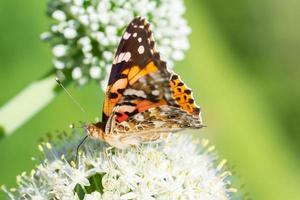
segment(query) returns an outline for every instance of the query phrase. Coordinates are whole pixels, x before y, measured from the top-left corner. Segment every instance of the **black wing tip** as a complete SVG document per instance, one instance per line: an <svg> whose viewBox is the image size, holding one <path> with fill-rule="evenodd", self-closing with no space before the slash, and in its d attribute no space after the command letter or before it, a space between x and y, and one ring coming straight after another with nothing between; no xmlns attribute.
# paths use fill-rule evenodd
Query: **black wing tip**
<svg viewBox="0 0 300 200"><path fill-rule="evenodd" d="M142 28L145 32L147 36L149 45L152 51L153 56L156 61L157 61L156 64L162 66L162 68L166 69L167 67L167 63L163 60L162 60L159 52L156 47L155 41L152 30L151 29L151 25L149 21L144 17L140 16L136 16L132 21L130 24L134 28Z"/></svg>
<svg viewBox="0 0 300 200"><path fill-rule="evenodd" d="M141 16L137 15L139 16L135 16L133 20L134 22L134 20L141 21L146 21L146 17Z"/></svg>
<svg viewBox="0 0 300 200"><path fill-rule="evenodd" d="M146 18L146 17L141 16L137 16L129 23L132 24L134 27L134 25L138 26L142 26L140 25L147 27L147 29L149 28L150 24L150 23Z"/></svg>

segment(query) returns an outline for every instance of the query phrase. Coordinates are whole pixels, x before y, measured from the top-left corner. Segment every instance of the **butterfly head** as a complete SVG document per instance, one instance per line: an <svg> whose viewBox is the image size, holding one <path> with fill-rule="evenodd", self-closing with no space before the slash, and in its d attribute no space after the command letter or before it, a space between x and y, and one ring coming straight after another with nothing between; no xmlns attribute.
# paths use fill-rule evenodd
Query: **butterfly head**
<svg viewBox="0 0 300 200"><path fill-rule="evenodd" d="M101 139L99 140L104 140L104 134L105 132L104 127L105 127L103 123L101 122L99 122L95 124L90 124L86 126L86 131L88 136L91 137Z"/></svg>

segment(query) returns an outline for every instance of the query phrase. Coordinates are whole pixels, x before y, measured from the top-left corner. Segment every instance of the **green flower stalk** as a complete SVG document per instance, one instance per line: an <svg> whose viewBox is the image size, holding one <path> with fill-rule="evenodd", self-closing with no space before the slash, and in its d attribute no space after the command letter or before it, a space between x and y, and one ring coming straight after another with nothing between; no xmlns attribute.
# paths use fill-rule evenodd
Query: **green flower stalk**
<svg viewBox="0 0 300 200"><path fill-rule="evenodd" d="M32 83L2 107L0 109L0 136L5 134L8 135L12 134L15 130L38 112L49 103L53 100L56 95L55 88L56 84L55 82L55 78L53 75L44 79L36 81Z"/></svg>
<svg viewBox="0 0 300 200"><path fill-rule="evenodd" d="M47 77L31 84L22 91L14 98L0 108L0 134L10 135L18 128L54 99L56 92L54 92L55 84L55 77L57 77L64 83L70 83L74 82L78 85L83 85L92 80L97 81L105 91L112 62L114 53L116 49L122 33L127 24L137 15L143 16L151 22L158 48L160 50L162 58L168 62L168 66L173 66L174 63L183 59L185 51L189 48L188 36L191 31L183 17L185 8L182 0L143 0L139 1L135 0L49 0L47 14L52 18L52 23L48 31L40 35L41 39L50 43L53 55L53 68Z"/></svg>
<svg viewBox="0 0 300 200"><path fill-rule="evenodd" d="M152 143L143 145L139 148L133 148L125 150L119 150L115 149L108 151L106 146L98 141L90 139L83 145L79 156L77 165L72 161L74 158L74 150L78 142L79 135L76 131L72 137L61 141L59 145L45 143L38 148L44 153L45 159L29 174L24 173L17 177L18 187L10 190L5 187L2 187L9 196L11 200L22 199L50 199L83 200L143 200L147 199L152 200L158 199L167 200L187 199L218 200L223 200L236 199L236 190L230 184L231 172L224 170L226 159L218 163L216 155L213 151L214 146L210 146L208 140L196 141L189 136L183 134L171 135L166 141L154 144Z"/></svg>

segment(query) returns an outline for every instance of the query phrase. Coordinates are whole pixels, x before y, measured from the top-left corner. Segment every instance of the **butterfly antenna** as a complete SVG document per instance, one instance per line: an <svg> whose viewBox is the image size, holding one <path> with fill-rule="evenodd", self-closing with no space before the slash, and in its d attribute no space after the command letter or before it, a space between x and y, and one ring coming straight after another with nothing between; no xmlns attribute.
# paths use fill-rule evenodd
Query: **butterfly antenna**
<svg viewBox="0 0 300 200"><path fill-rule="evenodd" d="M72 96L68 90L66 89L58 78L55 78L56 81L58 85L62 87L63 89L75 104L79 107L82 112L86 113L86 112L76 99Z"/></svg>
<svg viewBox="0 0 300 200"><path fill-rule="evenodd" d="M81 146L88 137L88 135L86 135L77 146L76 151L75 159L75 163L77 164L79 151L80 146Z"/></svg>

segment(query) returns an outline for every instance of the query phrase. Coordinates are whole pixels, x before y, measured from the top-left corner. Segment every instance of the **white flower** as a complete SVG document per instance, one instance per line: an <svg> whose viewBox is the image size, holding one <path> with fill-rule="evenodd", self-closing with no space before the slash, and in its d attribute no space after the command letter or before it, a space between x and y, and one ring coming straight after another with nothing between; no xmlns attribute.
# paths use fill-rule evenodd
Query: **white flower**
<svg viewBox="0 0 300 200"><path fill-rule="evenodd" d="M65 38L70 39L74 39L77 35L77 31L73 28L71 27L67 27L64 31L63 33L65 37Z"/></svg>
<svg viewBox="0 0 300 200"><path fill-rule="evenodd" d="M105 174L102 178L102 185L105 190L110 191L118 188L115 187L117 186L117 182L116 178L109 174Z"/></svg>
<svg viewBox="0 0 300 200"><path fill-rule="evenodd" d="M95 192L90 193L92 194L86 194L84 198L84 200L101 200L101 194L99 192L95 191Z"/></svg>
<svg viewBox="0 0 300 200"><path fill-rule="evenodd" d="M22 196L25 199L49 199L112 200L125 200L130 199L135 200L154 199L173 200L182 199L223 200L235 199L235 189L230 186L230 172L222 170L226 160L221 161L219 165L216 165L216 156L211 152L214 147L209 147L207 139L200 142L194 141L192 137L180 134L170 136L165 142L153 144L146 144L137 149L133 148L125 150L119 150L115 149L107 151L105 145L99 141L93 140L87 140L82 147L78 159L78 163L75 167L74 161L69 161L74 159L74 151L78 143L78 131L72 134L73 138L61 139L59 143L54 146L47 143L39 147L44 153L46 158L29 176L25 173L17 177L18 183L18 187L12 191L8 191L5 187L3 188L11 199L18 199Z"/></svg>
<svg viewBox="0 0 300 200"><path fill-rule="evenodd" d="M63 69L65 67L65 63L59 60L55 59L53 59L53 63L56 69Z"/></svg>
<svg viewBox="0 0 300 200"><path fill-rule="evenodd" d="M101 68L97 66L92 66L90 69L90 76L95 79L96 79L100 78L101 74Z"/></svg>
<svg viewBox="0 0 300 200"><path fill-rule="evenodd" d="M82 6L83 2L83 0L74 0L74 4L78 6Z"/></svg>
<svg viewBox="0 0 300 200"><path fill-rule="evenodd" d="M81 78L82 76L82 72L80 67L77 67L73 69L72 74L73 79L76 79L74 80Z"/></svg>
<svg viewBox="0 0 300 200"><path fill-rule="evenodd" d="M59 45L54 46L52 50L53 53L55 57L61 57L65 55L66 51L66 46L61 44L57 44Z"/></svg>
<svg viewBox="0 0 300 200"><path fill-rule="evenodd" d="M66 16L64 12L60 10L57 10L53 12L52 15L53 19L60 20L58 21L62 21L66 20Z"/></svg>
<svg viewBox="0 0 300 200"><path fill-rule="evenodd" d="M188 36L191 31L183 17L185 10L183 0L99 0L95 1L73 0L50 0L48 11L51 17L57 21L49 27L49 38L44 34L41 38L51 43L53 47L53 55L55 60L59 60L62 56L67 58L63 60L65 67L55 65L58 74L65 73L65 77L73 77L68 74L73 72L70 69L80 66L84 80L80 79L74 79L79 85L93 79L101 83L103 89L107 86L105 84L110 71L103 67L107 65L112 65L113 56L115 52L121 36L124 29L133 18L138 15L144 17L150 21L159 52L160 51L162 59L167 61L169 68L173 67L174 63L183 59L185 51L189 48ZM100 66L104 76L95 75L92 66ZM66 45L68 48L57 48L57 45ZM102 60L106 63L103 65L99 64Z"/></svg>
<svg viewBox="0 0 300 200"><path fill-rule="evenodd" d="M113 54L112 53L108 51L104 51L103 53L103 57L106 61L110 61L111 62L113 58Z"/></svg>
<svg viewBox="0 0 300 200"><path fill-rule="evenodd" d="M46 40L50 39L51 35L51 33L47 32L45 32L41 34L40 37L41 40Z"/></svg>

